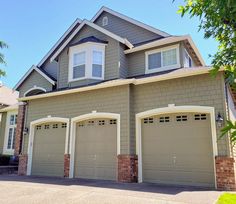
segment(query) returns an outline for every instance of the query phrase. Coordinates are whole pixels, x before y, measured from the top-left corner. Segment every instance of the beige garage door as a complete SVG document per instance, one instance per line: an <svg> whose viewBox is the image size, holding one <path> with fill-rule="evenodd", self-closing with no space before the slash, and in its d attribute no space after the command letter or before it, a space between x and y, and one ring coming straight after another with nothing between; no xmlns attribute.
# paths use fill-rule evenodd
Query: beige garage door
<svg viewBox="0 0 236 204"><path fill-rule="evenodd" d="M180 114L173 114L163 115L142 119L142 143L143 175L143 181L147 182L170 184L201 186L214 187L214 171L212 139L211 133L210 116L207 114L192 113L186 114L178 113Z"/></svg>
<svg viewBox="0 0 236 204"><path fill-rule="evenodd" d="M66 127L66 123L48 123L46 124L42 124L35 127L35 131L33 148L32 167L32 175L49 176L58 176L62 177L64 174L64 155L65 149Z"/></svg>
<svg viewBox="0 0 236 204"><path fill-rule="evenodd" d="M110 119L96 119L79 122L77 125L76 133L75 156L75 177L79 178L96 179L112 180L116 180L117 164L117 121Z"/></svg>

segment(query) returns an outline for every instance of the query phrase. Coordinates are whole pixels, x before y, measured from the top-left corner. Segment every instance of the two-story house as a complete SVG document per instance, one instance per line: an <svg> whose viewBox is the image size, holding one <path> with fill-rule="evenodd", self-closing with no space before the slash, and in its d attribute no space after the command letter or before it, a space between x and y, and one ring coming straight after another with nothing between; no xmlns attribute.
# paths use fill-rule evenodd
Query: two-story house
<svg viewBox="0 0 236 204"><path fill-rule="evenodd" d="M218 140L221 128L227 119L233 119L234 113L234 100L229 88L225 83L223 70L214 78L209 75L210 67L206 66L196 46L189 35L174 36L128 17L103 6L91 20L83 20L77 19L41 61L37 66L33 65L29 71L25 74L15 87L20 93L20 101L25 102L19 109L18 118L18 131L16 137L16 154L19 154L19 174L53 176L75 178L100 179L127 182L146 182L166 184L201 186L233 189L235 185L235 172L232 147L227 137ZM228 170L228 174L223 173Z"/></svg>

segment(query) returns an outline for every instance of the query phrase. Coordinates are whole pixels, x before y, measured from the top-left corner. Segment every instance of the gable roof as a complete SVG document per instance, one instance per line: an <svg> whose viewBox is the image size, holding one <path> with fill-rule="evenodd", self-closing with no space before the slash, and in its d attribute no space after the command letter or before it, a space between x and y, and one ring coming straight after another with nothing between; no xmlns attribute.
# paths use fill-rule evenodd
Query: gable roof
<svg viewBox="0 0 236 204"><path fill-rule="evenodd" d="M131 49L125 50L125 54L128 54L143 50L148 49L159 46L171 43L173 43L187 40L196 55L198 59L202 65L203 66L205 66L205 63L199 51L193 41L190 35L184 35L182 36L171 36L167 38L164 38L151 42L138 46L135 47Z"/></svg>
<svg viewBox="0 0 236 204"><path fill-rule="evenodd" d="M80 24L82 21L81 19L77 18L74 22L67 30L62 36L56 43L43 58L38 64L37 66L39 67L43 65L48 58L56 49L63 41L70 32L74 29L76 25Z"/></svg>
<svg viewBox="0 0 236 204"><path fill-rule="evenodd" d="M85 43L90 42L97 43L106 44L109 42L101 40L93 36L89 36L89 37L84 38L75 43L69 45L70 47Z"/></svg>
<svg viewBox="0 0 236 204"><path fill-rule="evenodd" d="M97 21L96 20L104 11L118 17L131 23L138 26L150 31L164 37L172 36L171 35L165 32L148 25L134 19L122 14L115 11L111 9L104 6L96 13L96 14L91 20L91 22Z"/></svg>
<svg viewBox="0 0 236 204"><path fill-rule="evenodd" d="M55 79L54 79L43 71L38 68L34 65L33 65L20 80L16 85L15 84L14 90L17 90L20 86L33 71L35 71L41 75L43 77L50 83L53 85L55 85L56 82Z"/></svg>
<svg viewBox="0 0 236 204"><path fill-rule="evenodd" d="M73 38L85 25L89 26L97 30L114 39L118 41L123 44L124 44L131 49L134 46L125 38L123 38L101 27L85 19L86 20L83 20L81 24L75 29L67 39L57 50L51 58L50 61L53 61L61 52Z"/></svg>

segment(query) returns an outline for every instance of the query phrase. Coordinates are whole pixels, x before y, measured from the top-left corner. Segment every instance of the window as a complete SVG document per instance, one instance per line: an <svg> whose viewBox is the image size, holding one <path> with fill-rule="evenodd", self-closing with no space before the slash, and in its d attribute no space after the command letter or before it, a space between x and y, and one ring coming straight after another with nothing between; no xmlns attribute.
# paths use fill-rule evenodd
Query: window
<svg viewBox="0 0 236 204"><path fill-rule="evenodd" d="M194 117L195 120L206 120L207 118L206 114L195 114Z"/></svg>
<svg viewBox="0 0 236 204"><path fill-rule="evenodd" d="M162 123L170 122L170 117L168 116L164 117L160 117L159 119L159 122Z"/></svg>
<svg viewBox="0 0 236 204"><path fill-rule="evenodd" d="M48 124L46 125L44 125L44 129L49 129L50 127Z"/></svg>
<svg viewBox="0 0 236 204"><path fill-rule="evenodd" d="M106 15L104 18L103 16L102 22L102 26L104 26L108 25L108 17Z"/></svg>
<svg viewBox="0 0 236 204"><path fill-rule="evenodd" d="M58 124L53 124L53 129L57 129L58 128Z"/></svg>
<svg viewBox="0 0 236 204"><path fill-rule="evenodd" d="M66 123L62 123L61 127L64 128L68 127L67 126L67 124Z"/></svg>
<svg viewBox="0 0 236 204"><path fill-rule="evenodd" d="M7 131L6 133L7 137L7 141L6 148L8 150L14 150L15 142L16 131L17 121L17 114L11 114L8 116L8 120L7 124L8 123L6 131Z"/></svg>
<svg viewBox="0 0 236 204"><path fill-rule="evenodd" d="M69 54L69 82L74 81L86 79L96 79L103 80L104 78L104 66L105 48L105 44L101 44L89 42L81 45L72 46L70 49Z"/></svg>
<svg viewBox="0 0 236 204"><path fill-rule="evenodd" d="M73 79L75 79L85 77L85 52L81 52L79 53L75 53L73 57Z"/></svg>
<svg viewBox="0 0 236 204"><path fill-rule="evenodd" d="M179 45L175 45L177 46L171 46L166 48L155 50L150 51L146 52L146 73L151 73L168 70L179 68L180 68L179 57Z"/></svg>
<svg viewBox="0 0 236 204"><path fill-rule="evenodd" d="M192 59L186 49L184 49L184 67L192 67Z"/></svg>
<svg viewBox="0 0 236 204"><path fill-rule="evenodd" d="M187 115L179 115L181 116L176 116L176 121L179 122L183 121L187 121Z"/></svg>
<svg viewBox="0 0 236 204"><path fill-rule="evenodd" d="M92 72L92 76L95 77L101 78L102 76L102 63L103 65L102 61L103 55L101 51L93 51L93 57Z"/></svg>
<svg viewBox="0 0 236 204"><path fill-rule="evenodd" d="M154 118L144 118L144 124L149 124L154 122Z"/></svg>

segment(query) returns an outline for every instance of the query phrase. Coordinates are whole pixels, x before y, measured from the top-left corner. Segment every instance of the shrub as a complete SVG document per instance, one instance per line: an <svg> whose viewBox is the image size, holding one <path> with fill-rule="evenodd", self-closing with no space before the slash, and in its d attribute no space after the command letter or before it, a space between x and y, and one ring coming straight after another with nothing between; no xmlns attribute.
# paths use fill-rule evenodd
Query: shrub
<svg viewBox="0 0 236 204"><path fill-rule="evenodd" d="M12 156L8 155L0 155L0 166L10 165L9 164L10 158Z"/></svg>

